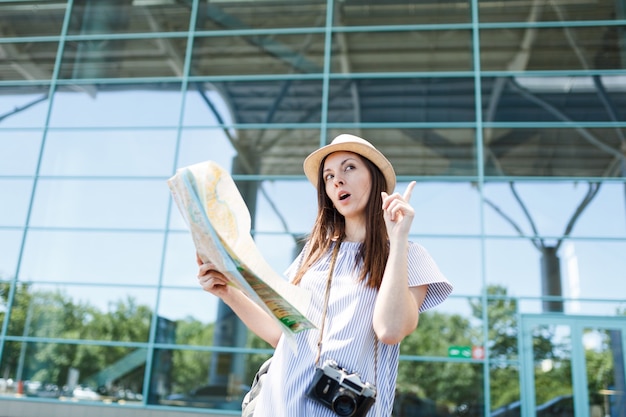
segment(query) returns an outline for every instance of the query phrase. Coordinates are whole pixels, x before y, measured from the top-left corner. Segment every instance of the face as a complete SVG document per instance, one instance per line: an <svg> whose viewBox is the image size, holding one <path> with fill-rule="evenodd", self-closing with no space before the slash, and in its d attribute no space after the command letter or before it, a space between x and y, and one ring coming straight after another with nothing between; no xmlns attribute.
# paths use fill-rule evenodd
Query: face
<svg viewBox="0 0 626 417"><path fill-rule="evenodd" d="M323 174L323 179L326 193L336 208L347 220L362 219L365 209L370 197L371 187L371 175L363 159L359 155L349 152L341 151L330 154L324 161Z"/></svg>

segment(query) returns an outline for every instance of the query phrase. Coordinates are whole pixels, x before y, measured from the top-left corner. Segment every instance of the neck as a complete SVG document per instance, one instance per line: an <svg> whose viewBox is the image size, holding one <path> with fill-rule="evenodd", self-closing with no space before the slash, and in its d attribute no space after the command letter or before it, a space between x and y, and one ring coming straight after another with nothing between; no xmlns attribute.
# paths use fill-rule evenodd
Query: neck
<svg viewBox="0 0 626 417"><path fill-rule="evenodd" d="M362 242L365 240L366 228L364 222L360 222L350 221L346 218L345 231L345 241L350 242Z"/></svg>

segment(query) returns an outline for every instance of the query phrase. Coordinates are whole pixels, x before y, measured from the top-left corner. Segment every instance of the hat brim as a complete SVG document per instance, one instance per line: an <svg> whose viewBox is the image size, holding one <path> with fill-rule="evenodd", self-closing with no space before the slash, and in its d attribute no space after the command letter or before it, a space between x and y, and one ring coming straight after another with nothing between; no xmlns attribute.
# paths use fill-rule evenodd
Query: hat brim
<svg viewBox="0 0 626 417"><path fill-rule="evenodd" d="M322 147L311 153L304 161L303 166L305 174L309 181L317 188L318 184L319 167L322 162L329 154L341 151L351 152L366 158L379 168L385 179L386 185L386 192L390 194L394 191L396 183L396 176L392 165L382 153L362 138L350 135L340 135L330 144ZM356 140L352 141L348 138L347 140L338 140L344 137L350 137Z"/></svg>

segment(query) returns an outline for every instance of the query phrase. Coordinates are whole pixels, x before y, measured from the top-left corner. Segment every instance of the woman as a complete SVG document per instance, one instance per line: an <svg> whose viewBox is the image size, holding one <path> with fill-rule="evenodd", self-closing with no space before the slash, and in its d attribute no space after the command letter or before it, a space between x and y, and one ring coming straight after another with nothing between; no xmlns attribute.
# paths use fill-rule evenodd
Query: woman
<svg viewBox="0 0 626 417"><path fill-rule="evenodd" d="M366 416L387 417L391 415L395 390L400 342L417 327L420 312L439 304L451 293L452 287L423 247L407 240L415 212L409 202L415 182L411 182L403 195L394 192L396 180L393 168L387 159L368 142L356 136L341 134L330 144L311 153L304 162L304 173L318 191L318 214L311 233L302 252L285 273L293 283L311 291L312 299L307 315L319 328L296 334L297 351L286 345L280 328L272 318L236 289L227 285L227 279L209 263L201 264L198 278L203 289L222 298L249 328L275 348L275 353L256 406L255 417L330 417L343 414L341 410L333 411L333 399L315 389L326 371L336 378L341 368L359 375L348 378L365 389L346 408L357 407L358 415L363 415L374 397L369 384L375 386L375 400Z"/></svg>

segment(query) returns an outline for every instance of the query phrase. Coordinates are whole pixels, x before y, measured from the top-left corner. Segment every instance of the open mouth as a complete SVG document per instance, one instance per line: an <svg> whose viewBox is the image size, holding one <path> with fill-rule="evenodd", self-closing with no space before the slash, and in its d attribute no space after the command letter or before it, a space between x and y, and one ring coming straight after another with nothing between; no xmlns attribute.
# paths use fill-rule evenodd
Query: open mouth
<svg viewBox="0 0 626 417"><path fill-rule="evenodd" d="M350 197L350 194L346 193L339 195L339 200L342 201L340 200L344 200L349 197Z"/></svg>

